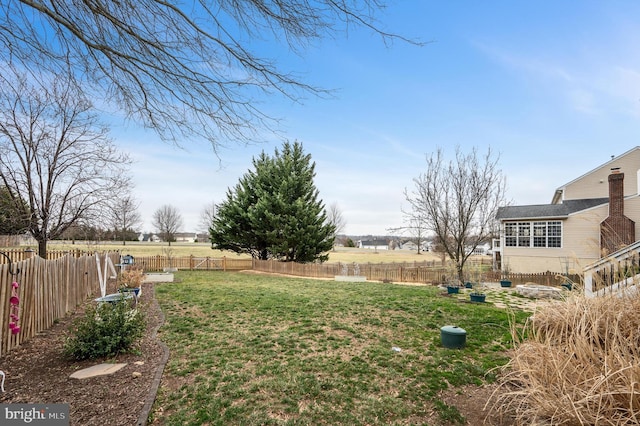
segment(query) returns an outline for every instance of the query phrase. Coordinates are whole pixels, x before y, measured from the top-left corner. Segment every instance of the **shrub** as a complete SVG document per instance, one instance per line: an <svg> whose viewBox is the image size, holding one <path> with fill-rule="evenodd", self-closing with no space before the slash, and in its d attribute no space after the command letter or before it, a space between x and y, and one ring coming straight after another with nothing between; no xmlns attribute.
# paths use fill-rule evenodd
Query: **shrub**
<svg viewBox="0 0 640 426"><path fill-rule="evenodd" d="M63 350L65 355L77 360L91 359L110 356L129 351L136 339L142 336L146 326L146 322L142 313L137 309L132 309L124 298L116 303L103 303L89 308L83 317L74 322L71 331L72 336L65 341Z"/></svg>

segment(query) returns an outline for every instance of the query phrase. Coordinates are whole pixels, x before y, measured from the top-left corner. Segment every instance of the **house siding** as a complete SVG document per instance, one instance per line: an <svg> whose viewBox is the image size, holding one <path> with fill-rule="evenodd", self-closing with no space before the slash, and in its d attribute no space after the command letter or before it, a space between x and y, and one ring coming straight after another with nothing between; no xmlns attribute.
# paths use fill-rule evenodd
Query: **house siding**
<svg viewBox="0 0 640 426"><path fill-rule="evenodd" d="M636 196L625 199L625 215L636 222L636 224L640 223L640 196ZM635 241L640 240L640 226L635 226Z"/></svg>
<svg viewBox="0 0 640 426"><path fill-rule="evenodd" d="M577 179L560 188L564 190L564 200L608 197L608 178L612 168L619 168L622 173L625 173L624 188L625 197L638 194L638 173L640 162L640 148L636 147L625 154L617 157Z"/></svg>
<svg viewBox="0 0 640 426"><path fill-rule="evenodd" d="M562 221L562 247L558 248L508 247L504 245L504 235L501 235L501 264L503 269L509 269L514 272L531 273L547 272L566 273L568 268L579 271L587 265L600 259L604 252L612 250L613 236L620 239L620 243L627 243L640 240L640 195L638 191L640 168L640 147L635 147L557 189L551 203L547 205L523 206L507 206L498 211L497 217L502 223L515 221L558 220ZM624 203L619 202L619 186L614 191L610 186L610 176L616 176L612 180L621 181ZM614 229L603 233L602 229ZM613 203L609 195L614 194ZM621 216L629 219L618 220Z"/></svg>
<svg viewBox="0 0 640 426"><path fill-rule="evenodd" d="M599 238L596 237L593 241L583 239L585 235L599 235L600 222L607 216L608 206L603 206L569 216L566 220L562 220L562 248L506 247L502 241L502 249L503 269L507 268L514 272L523 273L555 272L560 274L566 272L567 267L571 269L580 268L587 264L591 263L599 258Z"/></svg>
<svg viewBox="0 0 640 426"><path fill-rule="evenodd" d="M568 267L579 271L587 265L596 261L600 258L600 224L608 215L608 204L570 215L567 219L562 221L562 248L536 248L506 247L501 241L503 265L514 272L527 273L536 273L549 271L559 273L566 273L565 266L568 262ZM640 222L640 197L635 196L625 199L625 214L636 222ZM635 241L640 240L640 227L636 227L635 234ZM584 236L593 236L588 239Z"/></svg>

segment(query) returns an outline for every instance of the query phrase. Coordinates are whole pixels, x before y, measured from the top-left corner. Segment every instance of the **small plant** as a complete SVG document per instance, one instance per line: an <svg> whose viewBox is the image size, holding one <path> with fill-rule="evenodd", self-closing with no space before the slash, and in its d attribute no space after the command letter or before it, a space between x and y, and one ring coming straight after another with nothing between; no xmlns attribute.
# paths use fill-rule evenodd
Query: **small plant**
<svg viewBox="0 0 640 426"><path fill-rule="evenodd" d="M443 279L447 287L458 288L463 287L463 283L459 280L456 268L452 262L448 262L446 266L446 271Z"/></svg>
<svg viewBox="0 0 640 426"><path fill-rule="evenodd" d="M63 351L65 355L76 360L91 359L110 356L129 351L136 339L142 336L146 326L146 322L142 313L136 309L132 309L123 297L121 301L114 303L104 303L88 308L84 316L74 322L71 331L72 336L65 341Z"/></svg>
<svg viewBox="0 0 640 426"><path fill-rule="evenodd" d="M119 289L135 288L139 288L144 280L144 273L143 269L134 265L129 267L122 272L119 277Z"/></svg>
<svg viewBox="0 0 640 426"><path fill-rule="evenodd" d="M481 265L470 266L467 272L467 275L472 289L471 294L478 295L483 295L485 292L485 286L483 282L482 272Z"/></svg>
<svg viewBox="0 0 640 426"><path fill-rule="evenodd" d="M173 267L173 262L175 251L170 245L162 248L162 251L163 255L167 257L168 264L168 268L172 269Z"/></svg>

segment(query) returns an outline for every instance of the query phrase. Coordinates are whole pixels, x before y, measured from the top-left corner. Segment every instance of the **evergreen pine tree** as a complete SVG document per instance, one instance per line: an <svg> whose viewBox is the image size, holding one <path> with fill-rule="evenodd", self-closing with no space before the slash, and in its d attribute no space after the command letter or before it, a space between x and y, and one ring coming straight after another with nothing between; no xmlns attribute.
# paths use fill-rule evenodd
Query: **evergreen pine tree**
<svg viewBox="0 0 640 426"><path fill-rule="evenodd" d="M217 215L210 229L211 242L219 249L226 249L241 253L250 253L254 258L263 259L273 258L285 261L307 262L327 260L329 251L333 245L334 226L328 222L324 206L314 183L315 167L310 155L304 153L302 145L297 142L291 144L287 141L280 150L276 149L273 158L263 152L257 159L253 158L253 170L248 171L239 181L233 190L228 190L226 199L218 207Z"/></svg>
<svg viewBox="0 0 640 426"><path fill-rule="evenodd" d="M26 202L21 198L5 186L0 186L0 235L14 235L24 233L28 230L29 220L29 210Z"/></svg>

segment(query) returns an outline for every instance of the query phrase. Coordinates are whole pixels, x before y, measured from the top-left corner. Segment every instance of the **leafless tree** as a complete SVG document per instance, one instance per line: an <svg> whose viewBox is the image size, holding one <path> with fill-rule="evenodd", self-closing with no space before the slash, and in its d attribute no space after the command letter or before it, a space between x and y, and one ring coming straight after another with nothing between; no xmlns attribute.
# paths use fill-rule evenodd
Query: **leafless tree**
<svg viewBox="0 0 640 426"><path fill-rule="evenodd" d="M479 157L475 148L467 155L457 146L454 160L445 163L443 150L439 149L434 153L427 157L427 169L425 173L414 179L415 187L411 192L405 190L405 196L411 207L415 218L424 222L425 228L432 232L443 250L456 265L457 275L460 282L464 282L464 264L477 246L488 238L494 230L495 215L497 208L505 203L506 180L498 166L499 157L489 148L484 156Z"/></svg>
<svg viewBox="0 0 640 426"><path fill-rule="evenodd" d="M343 232L346 225L346 222L342 213L342 212L337 203L332 203L329 207L327 214L327 222L334 226L335 230L334 234L334 238L339 234Z"/></svg>
<svg viewBox="0 0 640 426"><path fill-rule="evenodd" d="M172 241L175 241L175 235L180 229L183 223L182 218L177 208L171 205L163 205L154 212L152 220L152 223L164 241L168 242L170 247Z"/></svg>
<svg viewBox="0 0 640 426"><path fill-rule="evenodd" d="M26 68L46 70L55 75L87 76L95 94L147 127L154 128L164 139L176 142L195 135L209 139L215 148L223 140L256 140L265 128L270 129L277 122L256 105L259 95L280 95L299 102L308 93L319 95L327 92L305 82L299 74L279 67L276 58L264 57L264 43L280 43L286 50L301 53L304 47L316 40L356 26L367 28L387 42L396 39L405 39L384 30L377 19L378 12L385 7L384 0L289 0L266 2L261 0L229 1L200 0L183 2L170 2L158 0L81 1L61 0L0 1L0 61L20 64Z"/></svg>
<svg viewBox="0 0 640 426"><path fill-rule="evenodd" d="M135 228L141 225L142 221L140 213L138 211L139 204L131 194L127 190L123 193L120 193L112 200L110 208L111 220L111 226L113 227L115 235L119 235L122 241L123 245L126 245L127 236L135 232Z"/></svg>
<svg viewBox="0 0 640 426"><path fill-rule="evenodd" d="M425 227L424 219L413 211L408 211L402 210L404 225L400 227L392 228L387 229L391 233L397 233L408 234L409 238L417 245L417 254L421 254L423 245L427 240L427 230Z"/></svg>
<svg viewBox="0 0 640 426"><path fill-rule="evenodd" d="M128 182L127 168L129 163L128 157L118 151L107 135L107 128L101 125L92 109L92 105L75 85L62 78L52 77L40 79L34 83L8 65L0 76L0 182L16 196L15 203L25 200L30 215L28 230L38 242L40 256L45 257L48 240L58 237L70 226L81 219L91 222L104 206L106 201Z"/></svg>
<svg viewBox="0 0 640 426"><path fill-rule="evenodd" d="M215 202L210 202L212 203L206 205L201 212L200 221L200 227L203 232L208 234L209 230L216 216L216 212L217 208Z"/></svg>

